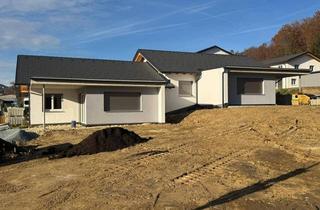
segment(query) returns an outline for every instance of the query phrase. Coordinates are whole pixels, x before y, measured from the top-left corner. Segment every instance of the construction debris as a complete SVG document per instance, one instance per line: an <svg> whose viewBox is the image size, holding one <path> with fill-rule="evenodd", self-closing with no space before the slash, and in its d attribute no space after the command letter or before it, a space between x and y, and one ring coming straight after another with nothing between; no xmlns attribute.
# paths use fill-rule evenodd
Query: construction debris
<svg viewBox="0 0 320 210"><path fill-rule="evenodd" d="M0 138L10 143L19 143L27 141L34 139L39 136L36 133L28 132L18 128L11 128L7 125L2 125L4 126L0 126Z"/></svg>

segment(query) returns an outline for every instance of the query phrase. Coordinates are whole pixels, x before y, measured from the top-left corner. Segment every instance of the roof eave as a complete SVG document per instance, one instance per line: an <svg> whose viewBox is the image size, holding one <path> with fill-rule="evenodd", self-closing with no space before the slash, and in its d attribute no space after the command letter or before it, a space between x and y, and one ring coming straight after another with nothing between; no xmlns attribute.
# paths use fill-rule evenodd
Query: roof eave
<svg viewBox="0 0 320 210"><path fill-rule="evenodd" d="M162 81L158 80L117 80L111 79L113 80L103 79L93 79L75 78L66 78L48 77L31 77L31 80L39 81L44 81L48 80L52 81L68 81L72 82L76 81L83 82L95 82L99 83L103 82L122 83L155 83L166 84L167 81L161 80Z"/></svg>
<svg viewBox="0 0 320 210"><path fill-rule="evenodd" d="M309 69L301 69L283 68L276 68L258 67L252 67L234 66L225 66L227 67L223 67L230 72L245 73L256 73L271 74L284 75L291 76L306 75L311 73L311 70Z"/></svg>

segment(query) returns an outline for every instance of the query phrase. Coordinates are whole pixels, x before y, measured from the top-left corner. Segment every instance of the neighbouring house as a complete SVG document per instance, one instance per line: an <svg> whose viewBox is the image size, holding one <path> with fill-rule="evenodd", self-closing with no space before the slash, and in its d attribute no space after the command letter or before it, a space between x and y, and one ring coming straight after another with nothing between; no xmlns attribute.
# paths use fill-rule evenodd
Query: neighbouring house
<svg viewBox="0 0 320 210"><path fill-rule="evenodd" d="M16 106L17 102L16 96L14 95L0 95L0 111L6 111L5 109L9 107L11 107Z"/></svg>
<svg viewBox="0 0 320 210"><path fill-rule="evenodd" d="M208 48L198 51L197 53L213 54L229 55L233 55L233 53L222 48L216 45L215 45L213 46L212 46Z"/></svg>
<svg viewBox="0 0 320 210"><path fill-rule="evenodd" d="M4 94L4 90L8 87L2 84L0 84L0 95L3 95Z"/></svg>
<svg viewBox="0 0 320 210"><path fill-rule="evenodd" d="M303 76L301 76L301 85L300 83L299 76L287 77L282 79L277 82L277 88L281 89L282 88L299 88L299 84L302 87L320 87L320 58L309 52L301 53L279 57L263 61L263 63L271 67L277 68L281 68L304 69L310 69L311 74Z"/></svg>
<svg viewBox="0 0 320 210"><path fill-rule="evenodd" d="M310 73L310 69L270 68L260 62L250 58L217 51L181 52L139 49L136 53L132 61L117 61L93 59L72 58L19 55L17 59L16 84L29 91L30 111L30 125L45 124L68 123L73 120L85 125L140 123L148 122L157 123L165 123L165 113L187 108L196 105L204 105L224 107L231 105L272 105L276 104L275 95L275 82L285 77L305 75Z"/></svg>

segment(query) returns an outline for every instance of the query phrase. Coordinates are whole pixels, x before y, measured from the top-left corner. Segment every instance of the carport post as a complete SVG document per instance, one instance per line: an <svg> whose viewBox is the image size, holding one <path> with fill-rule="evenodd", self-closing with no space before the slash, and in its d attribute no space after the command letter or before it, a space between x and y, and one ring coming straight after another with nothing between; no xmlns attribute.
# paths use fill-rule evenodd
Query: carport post
<svg viewBox="0 0 320 210"><path fill-rule="evenodd" d="M298 78L299 82L298 80L299 88L299 93L302 93L301 78L301 75L299 75L299 80Z"/></svg>
<svg viewBox="0 0 320 210"><path fill-rule="evenodd" d="M43 118L43 128L45 131L45 123L46 125L45 116L45 85L43 85L42 88L42 104Z"/></svg>

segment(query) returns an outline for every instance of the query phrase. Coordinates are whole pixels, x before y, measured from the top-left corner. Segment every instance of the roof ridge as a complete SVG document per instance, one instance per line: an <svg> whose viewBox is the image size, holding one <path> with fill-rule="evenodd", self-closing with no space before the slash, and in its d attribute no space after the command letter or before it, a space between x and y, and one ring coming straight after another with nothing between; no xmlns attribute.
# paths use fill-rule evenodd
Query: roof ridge
<svg viewBox="0 0 320 210"><path fill-rule="evenodd" d="M229 55L219 54L209 54L194 52L178 51L167 50L163 50L147 49L138 49L138 53L140 51L155 51L160 52L173 53L190 54L202 56L219 56L223 57L224 56L241 57L250 58L250 57L242 55L237 55L233 54Z"/></svg>
<svg viewBox="0 0 320 210"><path fill-rule="evenodd" d="M278 59L288 57L297 56L302 55L306 53L311 53L309 51L306 51L298 53L284 55L276 57L270 58L263 61L266 61L274 59Z"/></svg>

